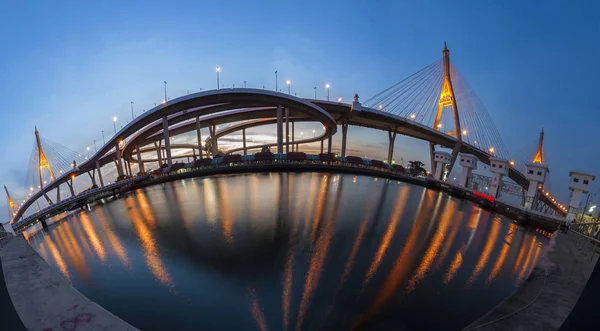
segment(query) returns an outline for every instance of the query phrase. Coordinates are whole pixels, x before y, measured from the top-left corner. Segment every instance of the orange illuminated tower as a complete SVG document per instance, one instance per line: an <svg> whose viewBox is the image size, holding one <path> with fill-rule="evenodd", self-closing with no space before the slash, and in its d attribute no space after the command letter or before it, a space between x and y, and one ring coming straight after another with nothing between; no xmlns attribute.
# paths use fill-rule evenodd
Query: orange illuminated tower
<svg viewBox="0 0 600 331"><path fill-rule="evenodd" d="M458 140L451 154L451 161L448 167L448 173L451 172L456 159L462 145L462 139L458 108L453 88L450 71L450 66L449 51L445 41L444 43L443 58L444 76L440 98L438 104L438 108L433 128L436 130L441 130L441 120L444 108L451 107L453 115L455 128L454 131L449 131L448 134L453 136ZM434 158L435 147L434 144L430 143L432 168L432 172L436 173Z"/></svg>
<svg viewBox="0 0 600 331"><path fill-rule="evenodd" d="M434 129L438 131L441 127L441 123L440 123L444 107L451 107L453 114L455 129L453 132L449 132L449 134L454 135L459 142L462 142L462 140L458 110L450 73L450 68L449 51L445 42L444 45L443 55L444 77L440 98L438 104L438 109L434 124Z"/></svg>
<svg viewBox="0 0 600 331"><path fill-rule="evenodd" d="M533 163L544 164L546 160L545 161L544 151L544 147L543 143L544 139L544 133L543 126L540 135L539 142L537 151L533 160Z"/></svg>
<svg viewBox="0 0 600 331"><path fill-rule="evenodd" d="M8 205L9 214L12 220L16 214L19 208L18 206L11 197L8 191L6 186L4 184L4 187L6 194Z"/></svg>
<svg viewBox="0 0 600 331"><path fill-rule="evenodd" d="M48 170L51 176L51 180L55 180L56 178L50 164L45 155L42 147L40 138L39 133L36 126L35 128L35 133L39 159L39 172L40 188L43 192L44 184L42 175L44 167ZM50 205L52 202L44 192L44 196Z"/></svg>

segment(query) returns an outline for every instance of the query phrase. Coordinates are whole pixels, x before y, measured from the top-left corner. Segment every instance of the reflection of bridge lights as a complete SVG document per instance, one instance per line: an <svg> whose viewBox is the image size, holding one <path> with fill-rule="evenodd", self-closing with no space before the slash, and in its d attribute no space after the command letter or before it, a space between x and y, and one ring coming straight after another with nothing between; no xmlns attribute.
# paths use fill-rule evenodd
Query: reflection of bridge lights
<svg viewBox="0 0 600 331"><path fill-rule="evenodd" d="M416 117L416 115L415 114L411 114L410 117L411 119L415 119Z"/></svg>

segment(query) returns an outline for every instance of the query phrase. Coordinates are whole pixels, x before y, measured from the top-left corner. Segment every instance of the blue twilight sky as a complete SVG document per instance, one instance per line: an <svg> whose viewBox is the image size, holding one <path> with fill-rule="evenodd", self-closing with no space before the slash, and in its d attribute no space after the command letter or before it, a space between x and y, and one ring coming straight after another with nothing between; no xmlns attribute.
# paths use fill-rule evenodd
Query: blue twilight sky
<svg viewBox="0 0 600 331"><path fill-rule="evenodd" d="M0 126L2 164L0 168L0 180L19 196L23 191L25 173L34 140L33 129L37 124L42 136L79 152L101 140L101 131L113 132L111 117L118 116L122 125L130 115L130 100L138 111L150 108L163 98L163 80L168 81L169 96L216 87L214 66L221 65L221 84L241 86L245 80L250 87L274 88L274 70L279 71L279 83L292 79L292 93L312 98L315 85L321 99L325 96L324 83L332 83L331 95L349 100L355 92L364 100L440 58L444 40L448 42L453 62L476 90L495 122L510 152L514 155L535 141L542 124L546 132L546 148L551 170L552 191L565 203L567 199L568 171L573 168L600 174L598 121L595 117L600 111L597 100L600 46L600 3L596 1L389 1L107 1L86 3L79 1L3 1L0 5L0 32L3 48L0 54L0 91L3 102ZM385 158L386 133L350 129L350 143L383 147L378 158ZM396 148L396 157L419 158L429 163L424 143L405 138Z"/></svg>

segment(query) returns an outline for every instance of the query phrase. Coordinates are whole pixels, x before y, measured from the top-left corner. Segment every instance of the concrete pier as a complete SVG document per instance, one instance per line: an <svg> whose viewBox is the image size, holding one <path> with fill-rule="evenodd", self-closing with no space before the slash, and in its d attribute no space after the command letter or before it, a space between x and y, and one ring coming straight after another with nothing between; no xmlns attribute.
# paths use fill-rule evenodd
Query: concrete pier
<svg viewBox="0 0 600 331"><path fill-rule="evenodd" d="M27 329L48 331L69 330L138 330L104 309L90 300L74 288L48 265L30 246L21 235L12 239L0 252L2 267L7 289L15 309Z"/></svg>
<svg viewBox="0 0 600 331"><path fill-rule="evenodd" d="M598 258L597 253L590 261L590 255L583 254L572 241L573 234L556 233L546 251L542 252L535 268L530 276L514 294L478 320L462 331L475 330L481 331L498 330L558 330L572 310L580 296L593 270Z"/></svg>

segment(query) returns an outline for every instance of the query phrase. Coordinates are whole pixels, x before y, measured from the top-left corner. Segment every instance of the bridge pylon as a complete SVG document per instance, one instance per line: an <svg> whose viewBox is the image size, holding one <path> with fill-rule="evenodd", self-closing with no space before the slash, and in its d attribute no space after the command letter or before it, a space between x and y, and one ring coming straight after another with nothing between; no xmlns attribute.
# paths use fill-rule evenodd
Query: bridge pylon
<svg viewBox="0 0 600 331"><path fill-rule="evenodd" d="M8 208L9 214L12 220L16 214L19 208L10 195L8 191L6 186L4 184L4 188L6 193Z"/></svg>
<svg viewBox="0 0 600 331"><path fill-rule="evenodd" d="M36 126L35 128L35 132L37 148L38 152L39 168L38 167L39 173L40 189L43 193L44 196L49 204L52 204L52 202L43 189L44 187L43 176L43 169L47 169L51 176L51 180L55 180L56 177L48 160L46 157L42 147L41 140Z"/></svg>
<svg viewBox="0 0 600 331"><path fill-rule="evenodd" d="M449 50L447 47L446 42L444 42L443 59L444 75L440 97L438 103L438 108L435 119L433 129L439 131L441 127L441 120L444 108L447 107L451 107L453 115L454 123L455 127L453 132L449 132L449 134L454 136L458 140L451 154L452 159L449 165L448 174L451 172L456 159L462 145L462 138L459 114L450 72L450 65ZM433 144L431 144L432 172L435 173L435 166L433 163L433 153L435 149Z"/></svg>

